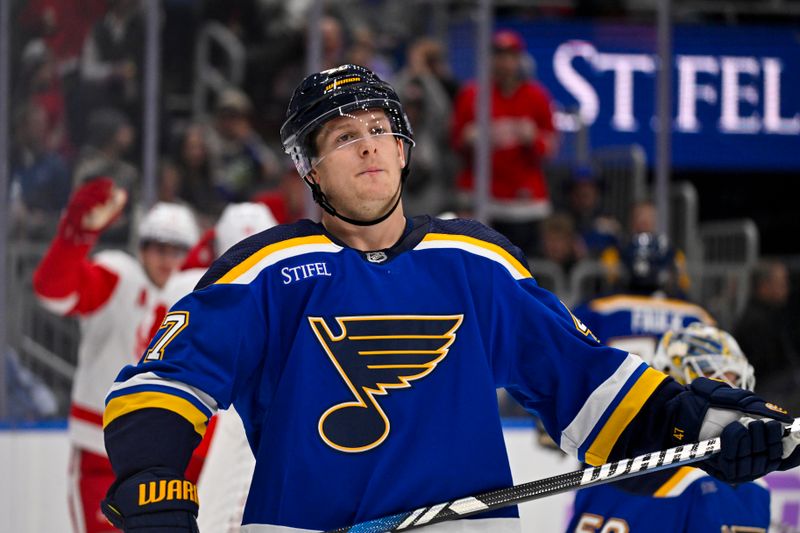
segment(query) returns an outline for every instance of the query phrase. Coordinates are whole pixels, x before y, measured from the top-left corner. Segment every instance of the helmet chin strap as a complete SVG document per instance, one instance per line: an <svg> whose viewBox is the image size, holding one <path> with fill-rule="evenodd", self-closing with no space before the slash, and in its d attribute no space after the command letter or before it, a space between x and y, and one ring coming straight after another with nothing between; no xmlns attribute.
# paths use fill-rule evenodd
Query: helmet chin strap
<svg viewBox="0 0 800 533"><path fill-rule="evenodd" d="M397 198L392 206L388 209L386 213L379 217L371 220L366 221L350 218L338 212L330 202L318 183L314 181L309 177L311 173L302 178L311 190L313 199L325 212L350 224L363 227L375 225L380 223L387 219L397 208L401 200L404 187L409 171L409 164L411 155L410 150L404 167L401 172L401 178L397 193Z"/></svg>

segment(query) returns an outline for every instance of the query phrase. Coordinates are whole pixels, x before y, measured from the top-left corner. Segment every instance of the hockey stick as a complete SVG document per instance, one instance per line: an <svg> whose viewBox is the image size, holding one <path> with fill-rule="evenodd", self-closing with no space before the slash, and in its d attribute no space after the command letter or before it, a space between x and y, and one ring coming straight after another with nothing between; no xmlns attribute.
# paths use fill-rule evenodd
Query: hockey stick
<svg viewBox="0 0 800 533"><path fill-rule="evenodd" d="M437 523L456 519L529 501L575 489L634 477L642 474L699 462L720 451L720 438L716 437L693 444L679 446L658 452L654 452L595 467L590 467L580 470L459 499L389 516L326 532L331 533L378 533L408 530ZM800 418L796 418L793 423L785 428L784 436L794 433L800 433Z"/></svg>

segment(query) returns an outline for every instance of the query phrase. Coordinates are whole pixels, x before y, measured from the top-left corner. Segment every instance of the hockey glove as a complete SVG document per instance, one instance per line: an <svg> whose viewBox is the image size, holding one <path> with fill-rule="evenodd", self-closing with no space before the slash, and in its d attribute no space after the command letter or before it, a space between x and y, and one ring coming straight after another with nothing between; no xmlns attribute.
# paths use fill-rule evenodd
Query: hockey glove
<svg viewBox="0 0 800 533"><path fill-rule="evenodd" d="M173 470L162 467L153 467L138 473L122 481L117 480L109 489L107 496L101 503L102 511L112 524L125 532L146 533L198 533L196 518L198 511L197 489L194 484L175 474Z"/></svg>
<svg viewBox="0 0 800 533"><path fill-rule="evenodd" d="M721 382L704 378L697 378L689 385L687 391L678 395L673 401L678 402L674 427L672 431L673 444L681 444L721 436L721 451L698 466L717 478L730 483L739 483L754 480L774 470L785 470L800 464L800 453L792 436L783 438L783 428L785 424L790 424L794 421L783 409L765 401L750 391L733 388Z"/></svg>
<svg viewBox="0 0 800 533"><path fill-rule="evenodd" d="M59 237L76 244L93 244L100 233L114 222L121 214L127 200L127 193L122 189L115 187L113 181L108 178L96 178L87 182L74 192L61 219L59 226Z"/></svg>

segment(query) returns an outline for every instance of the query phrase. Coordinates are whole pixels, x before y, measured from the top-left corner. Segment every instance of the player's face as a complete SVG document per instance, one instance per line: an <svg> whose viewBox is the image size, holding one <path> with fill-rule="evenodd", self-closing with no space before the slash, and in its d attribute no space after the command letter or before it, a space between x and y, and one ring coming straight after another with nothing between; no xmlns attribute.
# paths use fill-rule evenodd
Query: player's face
<svg viewBox="0 0 800 533"><path fill-rule="evenodd" d="M159 288L163 288L171 276L180 266L184 260L186 255L186 250L181 247L163 243L150 242L143 245L140 249L140 255L143 267L150 280Z"/></svg>
<svg viewBox="0 0 800 533"><path fill-rule="evenodd" d="M394 203L400 193L400 181L401 171L405 164L403 141L392 133L390 121L382 109L352 111L346 116L338 117L325 123L316 137L318 157L312 175L335 208L347 217L362 219L376 218L386 212Z"/></svg>

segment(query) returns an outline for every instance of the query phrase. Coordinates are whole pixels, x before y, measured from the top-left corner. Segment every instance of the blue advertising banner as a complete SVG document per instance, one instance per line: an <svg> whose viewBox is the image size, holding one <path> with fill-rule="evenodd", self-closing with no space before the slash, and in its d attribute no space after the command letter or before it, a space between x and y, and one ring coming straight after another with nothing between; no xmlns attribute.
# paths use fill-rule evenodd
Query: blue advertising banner
<svg viewBox="0 0 800 533"><path fill-rule="evenodd" d="M673 36L673 167L683 169L800 170L800 33L796 29L776 27L675 26ZM563 110L577 110L590 131L590 143L593 147L639 143L646 149L648 161L653 162L657 56L655 27L582 22L498 22L497 27L513 29L523 35L535 65L536 76L552 94L559 128L566 131L574 128ZM450 41L451 59L456 76L463 80L474 77L474 26L465 24L451 28Z"/></svg>

